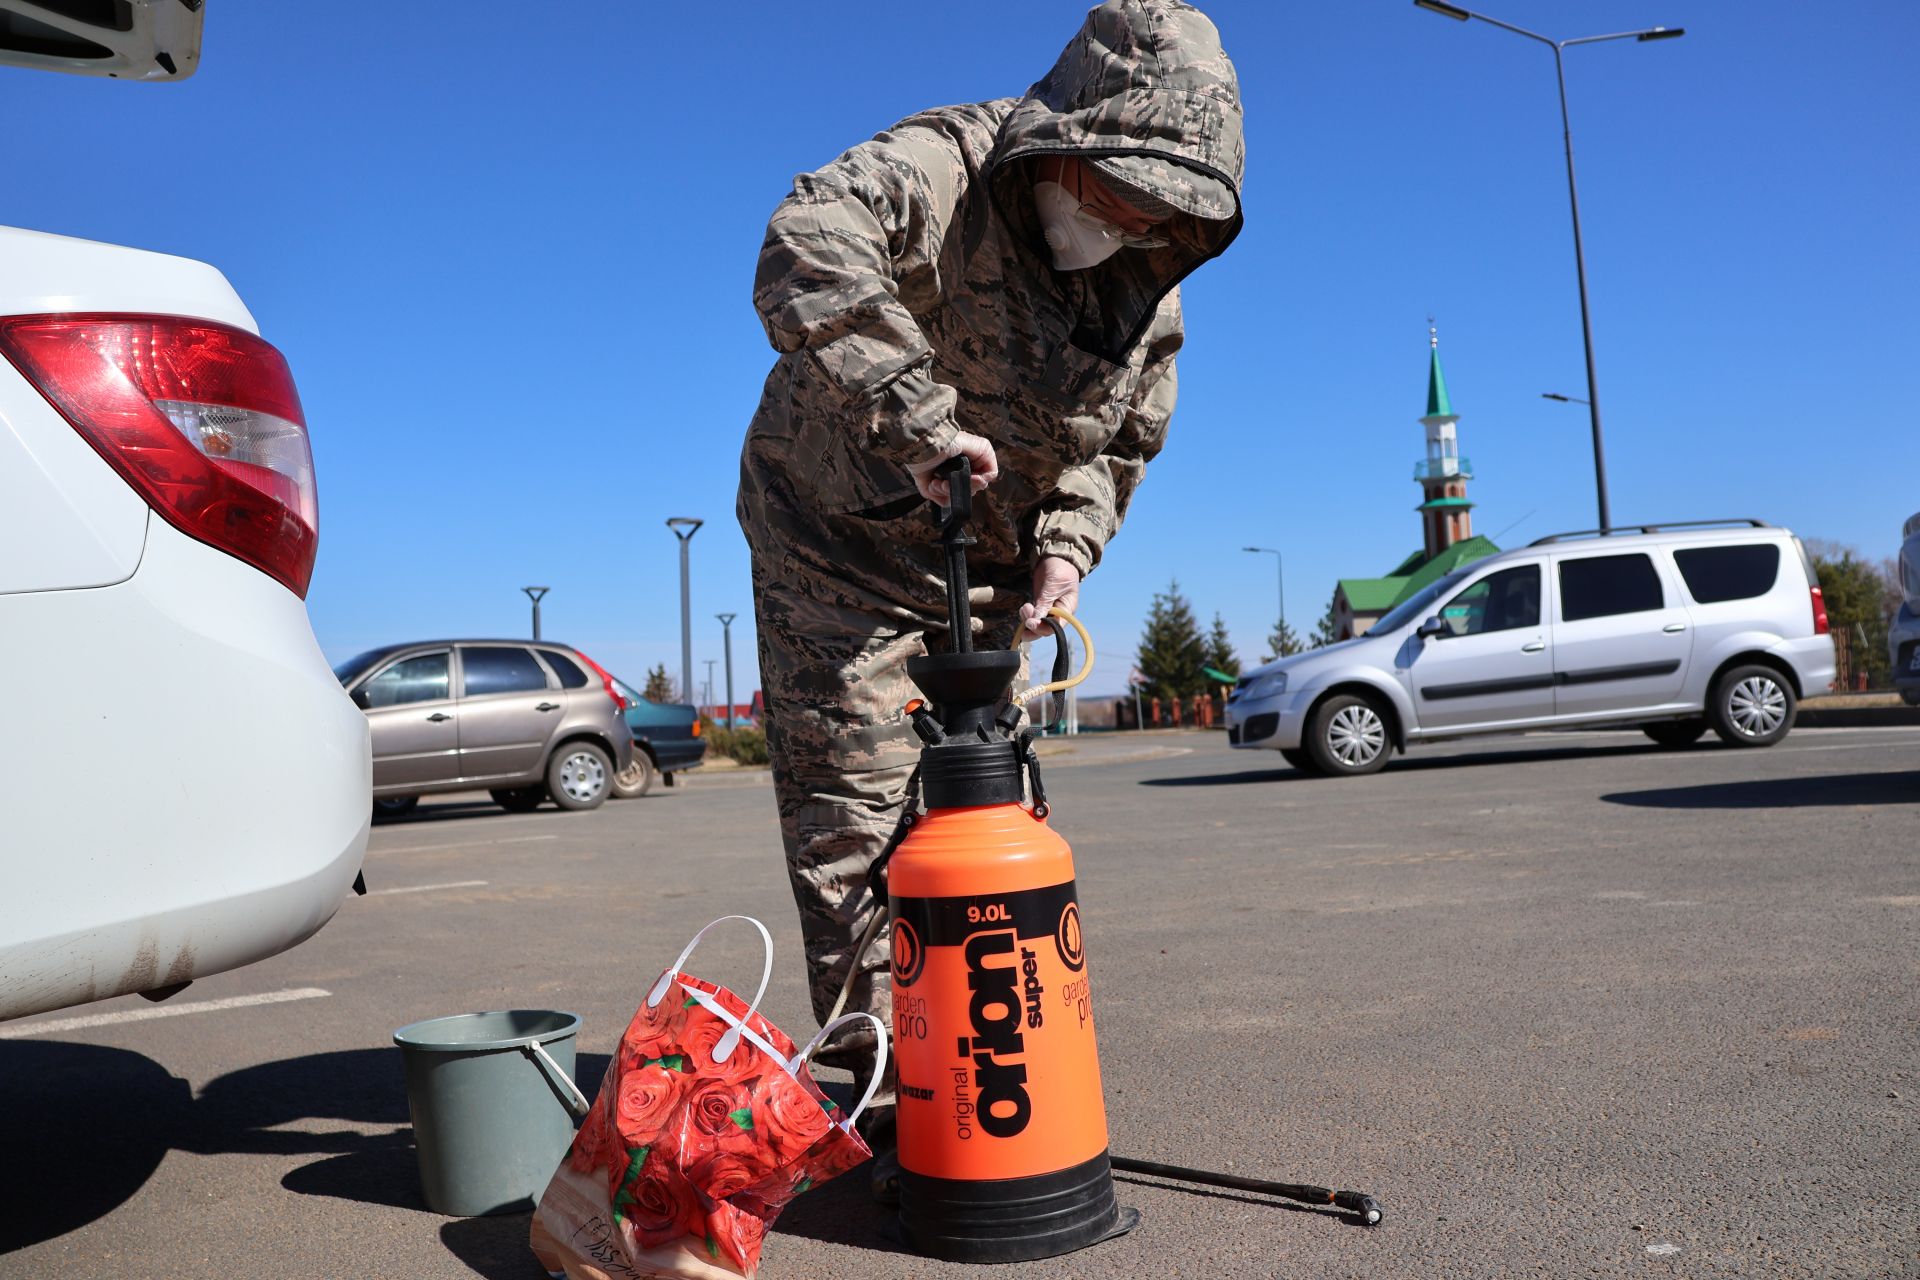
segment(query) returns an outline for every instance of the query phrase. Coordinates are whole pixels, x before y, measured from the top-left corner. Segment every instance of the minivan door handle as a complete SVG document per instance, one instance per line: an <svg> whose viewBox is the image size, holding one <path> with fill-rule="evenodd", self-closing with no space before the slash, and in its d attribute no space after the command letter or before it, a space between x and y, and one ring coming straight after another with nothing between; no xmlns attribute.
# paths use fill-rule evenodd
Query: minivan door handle
<svg viewBox="0 0 1920 1280"><path fill-rule="evenodd" d="M453 718L451 715L441 712L437 712L425 718L430 722L443 722Z"/></svg>
<svg viewBox="0 0 1920 1280"><path fill-rule="evenodd" d="M1520 651L1524 653L1535 653L1543 651L1545 647L1544 641L1536 640L1523 646Z"/></svg>
<svg viewBox="0 0 1920 1280"><path fill-rule="evenodd" d="M559 709L559 704L548 702L543 702L535 707L536 711L547 712Z"/></svg>
<svg viewBox="0 0 1920 1280"><path fill-rule="evenodd" d="M1675 634L1683 632L1686 628L1686 624L1675 622L1662 627L1664 632L1670 634Z"/></svg>

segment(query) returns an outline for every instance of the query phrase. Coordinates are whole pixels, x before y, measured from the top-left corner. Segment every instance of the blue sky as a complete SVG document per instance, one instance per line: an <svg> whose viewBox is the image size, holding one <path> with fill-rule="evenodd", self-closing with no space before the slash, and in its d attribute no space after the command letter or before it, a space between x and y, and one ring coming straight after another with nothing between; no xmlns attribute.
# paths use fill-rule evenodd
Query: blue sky
<svg viewBox="0 0 1920 1280"><path fill-rule="evenodd" d="M545 628L636 681L657 661L679 672L678 567L668 515L706 519L693 544L696 682L721 650L716 612L735 611L736 690L756 688L747 551L732 516L740 441L771 357L748 300L761 229L791 179L921 107L1020 94L1078 26L1084 3L978 0L966 5L460 5L352 9L214 0L199 75L180 85L139 85L0 69L0 113L11 122L0 222L187 255L221 266L295 369L314 437L323 525L309 612L329 657L428 634L525 634L524 583L549 583ZM1381 574L1420 542L1411 464L1422 452L1427 315L1435 315L1481 531L1511 543L1596 522L1586 411L1539 394L1585 395L1579 317L1551 52L1482 23L1456 24L1397 0L1324 5L1221 0L1206 5L1239 69L1247 108L1246 232L1187 286L1181 401L1169 442L1082 603L1104 655L1091 690L1118 690L1151 595L1176 577L1204 619L1222 613L1245 660L1258 661L1275 612L1273 558L1240 552L1250 542L1285 549L1288 618L1304 632L1325 608L1336 577ZM1887 0L1845 6L1844 21L1782 0L1500 0L1488 13L1563 38L1663 24L1688 28L1682 41L1574 48L1567 59L1615 522L1750 514L1886 556L1920 497L1914 469L1915 299L1920 296L1920 94L1910 68L1920 6Z"/></svg>

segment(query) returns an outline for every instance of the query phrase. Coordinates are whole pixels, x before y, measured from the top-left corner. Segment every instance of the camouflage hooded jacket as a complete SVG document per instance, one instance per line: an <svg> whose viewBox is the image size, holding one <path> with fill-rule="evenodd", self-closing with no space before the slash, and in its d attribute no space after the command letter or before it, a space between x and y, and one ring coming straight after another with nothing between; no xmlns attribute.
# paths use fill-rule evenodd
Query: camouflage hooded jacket
<svg viewBox="0 0 1920 1280"><path fill-rule="evenodd" d="M1242 114L1235 72L1206 16L1174 0L1109 0L1093 10L1048 75L1020 98L934 109L911 117L814 173L802 175L772 216L758 264L753 298L778 359L747 440L748 459L784 477L798 501L821 513L896 522L898 539L917 542L932 535L906 465L938 457L962 428L994 443L1001 478L976 500L977 562L1028 567L1041 555L1060 555L1088 574L1117 529L1147 464L1163 444L1176 393L1174 359L1183 337L1178 285L1187 274L1225 249L1241 227ZM1231 217L1211 220L1178 213L1161 231L1166 247L1124 250L1089 270L1054 271L1033 208L1033 159L1049 155L1164 157L1223 182L1232 195Z"/></svg>

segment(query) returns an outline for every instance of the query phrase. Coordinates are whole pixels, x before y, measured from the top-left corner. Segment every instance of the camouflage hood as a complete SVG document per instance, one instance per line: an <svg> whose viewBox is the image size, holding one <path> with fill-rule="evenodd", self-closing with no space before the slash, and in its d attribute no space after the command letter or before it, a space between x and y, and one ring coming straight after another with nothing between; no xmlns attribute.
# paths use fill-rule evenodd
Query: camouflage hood
<svg viewBox="0 0 1920 1280"><path fill-rule="evenodd" d="M1160 250L1120 254L1082 274L1109 324L1095 345L1111 354L1129 349L1149 321L1160 298L1198 266L1224 251L1242 227L1239 187L1244 167L1243 115L1235 70L1211 21L1200 11L1176 0L1108 0L1091 11L1050 72L1016 104L1000 128L988 174L1000 215L1036 239L1030 161L1049 155L1072 155L1097 162L1103 177L1143 185L1180 211L1166 226L1170 244Z"/></svg>

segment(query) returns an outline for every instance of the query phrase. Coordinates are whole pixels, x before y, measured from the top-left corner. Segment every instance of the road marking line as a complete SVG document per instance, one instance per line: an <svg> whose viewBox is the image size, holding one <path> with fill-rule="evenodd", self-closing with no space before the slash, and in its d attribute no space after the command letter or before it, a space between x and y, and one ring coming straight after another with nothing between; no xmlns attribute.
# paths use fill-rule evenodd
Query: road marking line
<svg viewBox="0 0 1920 1280"><path fill-rule="evenodd" d="M486 886L489 882L482 880L465 881L371 890L367 896L383 896L424 892L449 889Z"/></svg>
<svg viewBox="0 0 1920 1280"><path fill-rule="evenodd" d="M369 850L382 855L415 852L457 850L467 848L474 848L493 845L558 840L557 835L540 835L534 836L507 838L484 841L465 842L457 844L432 846L410 846L395 848Z"/></svg>
<svg viewBox="0 0 1920 1280"><path fill-rule="evenodd" d="M12 1026L0 1026L0 1039L14 1039L95 1027L325 997L333 993L319 988L299 988L178 1005L171 1004Z"/></svg>

